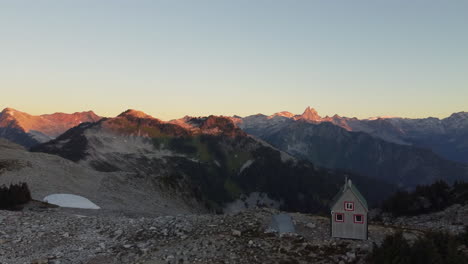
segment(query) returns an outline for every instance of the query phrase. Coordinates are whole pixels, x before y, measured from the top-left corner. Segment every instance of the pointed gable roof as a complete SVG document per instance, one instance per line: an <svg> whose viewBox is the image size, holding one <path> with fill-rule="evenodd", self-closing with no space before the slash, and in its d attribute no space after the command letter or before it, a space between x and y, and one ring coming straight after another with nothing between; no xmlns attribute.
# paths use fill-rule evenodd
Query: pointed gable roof
<svg viewBox="0 0 468 264"><path fill-rule="evenodd" d="M368 211L368 204L365 198L364 197L350 180L346 177L345 183L341 188L340 190L334 197L331 201L331 208L333 208L338 201L345 192L349 189L357 198L361 203L366 210Z"/></svg>

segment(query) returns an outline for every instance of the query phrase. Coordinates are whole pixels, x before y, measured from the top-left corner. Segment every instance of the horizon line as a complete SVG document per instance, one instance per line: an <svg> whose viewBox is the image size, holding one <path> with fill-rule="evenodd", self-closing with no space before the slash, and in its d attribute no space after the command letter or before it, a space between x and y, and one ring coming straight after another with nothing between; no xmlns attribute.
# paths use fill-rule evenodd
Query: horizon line
<svg viewBox="0 0 468 264"><path fill-rule="evenodd" d="M212 114L196 116L187 114L177 118L167 119L168 120L159 118L155 115L149 113L143 110L138 109L134 108L129 108L113 116L111 115L101 115L97 113L93 110L88 110L68 112L63 112L59 111L50 113L35 114L31 114L17 109L13 107L4 107L1 112L10 109L18 112L25 113L32 116L40 116L58 114L67 114L69 115L81 113L87 113L91 112L103 118L114 118L125 112L129 110L133 110L142 112L154 118L159 119L163 121L170 121L180 119L186 117L206 117L210 116L233 117L237 116L243 118L257 115L272 116L278 113L287 112L296 115L303 115L284 110L275 112L269 115L260 112L252 114L242 116L237 114L228 115L220 114ZM388 115L372 116L365 118L359 118L355 116L351 117L349 116L336 114L329 116L330 115L321 116L317 110L313 107L307 106L306 109L310 108L314 110L318 113L321 118L332 117L336 115L343 118L348 118L352 119L365 120L388 119L396 118L405 119L424 119L433 118L441 120L448 118L454 114L461 113L467 113L465 110L454 112L449 115L445 117L433 117L435 116L418 117L410 118L412 117L394 116Z"/></svg>

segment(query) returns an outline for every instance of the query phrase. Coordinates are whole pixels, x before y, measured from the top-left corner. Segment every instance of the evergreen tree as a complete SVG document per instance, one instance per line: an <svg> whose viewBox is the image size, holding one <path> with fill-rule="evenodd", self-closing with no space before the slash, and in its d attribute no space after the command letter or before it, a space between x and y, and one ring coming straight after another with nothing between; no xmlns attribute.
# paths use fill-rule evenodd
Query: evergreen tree
<svg viewBox="0 0 468 264"><path fill-rule="evenodd" d="M404 238L402 232L397 233L386 237L383 242L381 246L374 245L374 249L372 253L368 256L367 263L378 264L410 264L410 247L408 243Z"/></svg>
<svg viewBox="0 0 468 264"><path fill-rule="evenodd" d="M19 209L19 206L24 204L31 200L31 195L28 187L26 183L21 183L17 184L11 184L9 187L3 186L0 187L0 209L14 210Z"/></svg>
<svg viewBox="0 0 468 264"><path fill-rule="evenodd" d="M401 232L387 236L384 240L381 246L374 246L373 252L369 254L366 260L370 264L455 264L468 263L468 257L457 249L462 245L464 245L467 234L456 237L448 233L442 232L428 232L423 236L419 238L411 245L404 238Z"/></svg>

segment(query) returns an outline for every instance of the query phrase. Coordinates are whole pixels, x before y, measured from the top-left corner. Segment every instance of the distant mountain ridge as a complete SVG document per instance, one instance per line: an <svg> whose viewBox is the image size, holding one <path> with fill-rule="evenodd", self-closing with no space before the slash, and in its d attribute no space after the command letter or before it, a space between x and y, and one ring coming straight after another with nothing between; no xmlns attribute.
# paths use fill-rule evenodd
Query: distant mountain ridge
<svg viewBox="0 0 468 264"><path fill-rule="evenodd" d="M18 144L28 147L34 146L39 143L45 142L60 135L69 129L85 122L96 122L102 118L91 111L83 112L78 112L70 114L62 113L47 114L38 116L32 115L10 108L5 108L0 114L0 136Z"/></svg>
<svg viewBox="0 0 468 264"><path fill-rule="evenodd" d="M395 117L378 117L366 119L362 119L343 117L338 115L322 117L312 107L307 107L302 115L297 115L290 113L286 115L279 113L268 116L268 119L275 119L288 118L294 120L302 120L307 122L316 124L325 122L329 122L341 127L349 131L358 132L364 132L386 141L404 145L412 145L417 147L430 149L439 155L447 159L468 164L468 112L462 112L454 113L449 117L441 119L431 117L415 119ZM251 119L255 116L263 116L261 115L245 117ZM275 123L275 120L270 120L271 124Z"/></svg>
<svg viewBox="0 0 468 264"><path fill-rule="evenodd" d="M258 114L242 118L235 119L236 123L246 132L259 138L269 143L275 147L296 157L308 160L319 166L335 169L342 169L370 177L378 178L398 185L404 188L413 187L419 184L429 184L436 180L441 179L451 182L455 180L468 180L468 165L447 160L439 156L429 149L412 144L398 144L391 141L382 139L383 135L394 135L401 130L391 124L380 119L372 121L343 118L338 116L322 118L312 114L312 119L307 119L307 115L300 117L296 114L293 118L277 115L269 116ZM373 133L360 131L369 122L380 127ZM308 108L306 112L315 113ZM380 132L382 136L378 136L377 132ZM456 127L463 127L463 124Z"/></svg>

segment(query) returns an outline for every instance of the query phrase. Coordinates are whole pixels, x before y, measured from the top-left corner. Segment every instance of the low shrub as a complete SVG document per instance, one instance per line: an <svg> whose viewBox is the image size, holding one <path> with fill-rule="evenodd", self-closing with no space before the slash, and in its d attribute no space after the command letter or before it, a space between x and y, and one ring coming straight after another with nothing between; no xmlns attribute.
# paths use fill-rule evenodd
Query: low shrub
<svg viewBox="0 0 468 264"><path fill-rule="evenodd" d="M424 214L443 210L448 207L455 204L464 204L468 203L468 183L462 182L456 182L451 186L443 181L437 181L430 185L417 186L412 192L402 191L397 192L385 201L383 202L382 207L383 211L393 214L395 216Z"/></svg>
<svg viewBox="0 0 468 264"><path fill-rule="evenodd" d="M368 256L366 260L368 264L453 264L468 263L468 256L463 253L459 250L460 246L464 245L462 240L458 237L444 232L432 232L432 231L419 238L411 244L404 238L401 232L390 235L385 238L381 246L374 245L374 249Z"/></svg>
<svg viewBox="0 0 468 264"><path fill-rule="evenodd" d="M16 210L20 209L22 205L32 200L31 194L27 184L25 183L19 183L17 184L11 184L9 187L5 186L0 186L0 209L12 210Z"/></svg>

